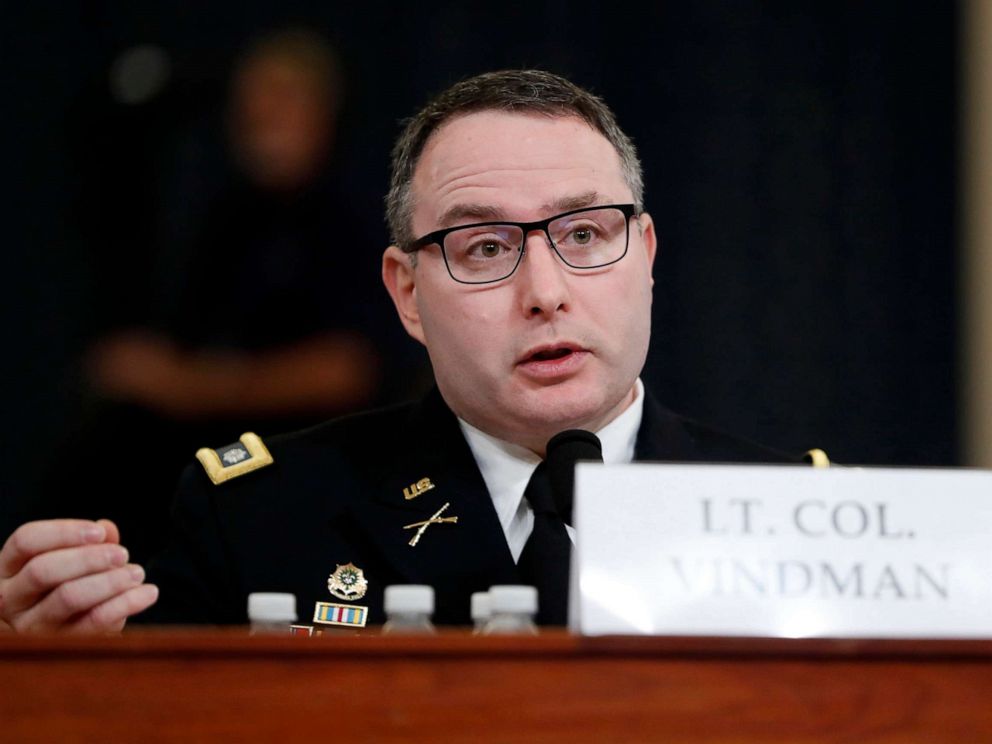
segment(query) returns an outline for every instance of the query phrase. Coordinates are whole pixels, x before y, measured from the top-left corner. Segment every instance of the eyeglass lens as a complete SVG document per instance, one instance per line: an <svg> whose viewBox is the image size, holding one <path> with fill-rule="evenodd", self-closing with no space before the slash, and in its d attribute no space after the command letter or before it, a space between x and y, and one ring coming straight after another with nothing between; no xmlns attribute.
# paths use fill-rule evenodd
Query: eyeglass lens
<svg viewBox="0 0 992 744"><path fill-rule="evenodd" d="M496 281L510 275L519 261L526 237L520 227L513 225L492 224L455 230L447 234L444 240L445 257L453 277L460 281L474 283ZM551 222L548 229L554 248L565 263L574 268L593 268L614 262L624 254L627 246L627 217L620 209L604 208L584 211L563 216Z"/></svg>

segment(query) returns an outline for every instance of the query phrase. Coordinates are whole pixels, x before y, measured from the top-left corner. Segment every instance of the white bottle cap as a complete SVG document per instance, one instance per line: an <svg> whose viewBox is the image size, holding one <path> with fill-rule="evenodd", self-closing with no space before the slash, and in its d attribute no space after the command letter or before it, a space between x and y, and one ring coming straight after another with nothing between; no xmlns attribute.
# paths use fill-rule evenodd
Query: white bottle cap
<svg viewBox="0 0 992 744"><path fill-rule="evenodd" d="M290 593L263 593L257 592L249 594L248 601L248 617L250 622L281 622L292 623L297 621L296 604L296 596Z"/></svg>
<svg viewBox="0 0 992 744"><path fill-rule="evenodd" d="M538 593L536 588L532 586L516 585L497 585L491 587L489 591L491 610L492 614L503 613L521 613L536 614L538 605Z"/></svg>
<svg viewBox="0 0 992 744"><path fill-rule="evenodd" d="M491 608L489 592L476 592L471 595L471 619L475 622L481 622L489 620L491 616Z"/></svg>
<svg viewBox="0 0 992 744"><path fill-rule="evenodd" d="M398 585L386 586L384 594L384 610L387 615L399 613L417 613L432 614L434 610L434 591L432 587L427 585L414 585Z"/></svg>

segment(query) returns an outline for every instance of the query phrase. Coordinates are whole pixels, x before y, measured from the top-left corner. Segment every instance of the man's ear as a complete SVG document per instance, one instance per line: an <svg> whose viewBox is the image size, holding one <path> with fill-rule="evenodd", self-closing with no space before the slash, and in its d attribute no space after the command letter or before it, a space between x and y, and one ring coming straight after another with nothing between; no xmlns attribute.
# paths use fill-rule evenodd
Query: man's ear
<svg viewBox="0 0 992 744"><path fill-rule="evenodd" d="M382 278L395 306L400 319L409 335L424 344L424 337L417 304L416 289L416 274L411 262L411 255L403 252L394 244L385 250L382 261Z"/></svg>
<svg viewBox="0 0 992 744"><path fill-rule="evenodd" d="M658 244L657 237L651 216L644 211L637 219L647 259L649 271L652 269L656 257ZM654 283L653 273L651 280L652 287Z"/></svg>

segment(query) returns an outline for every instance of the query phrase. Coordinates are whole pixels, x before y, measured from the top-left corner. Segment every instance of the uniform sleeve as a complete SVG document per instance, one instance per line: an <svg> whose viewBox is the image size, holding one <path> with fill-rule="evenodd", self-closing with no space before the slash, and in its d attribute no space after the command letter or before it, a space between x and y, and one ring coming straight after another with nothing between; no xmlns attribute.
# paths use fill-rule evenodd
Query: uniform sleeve
<svg viewBox="0 0 992 744"><path fill-rule="evenodd" d="M183 472L172 510L171 535L167 549L151 559L147 568L148 582L158 585L160 592L158 602L133 620L146 624L239 624L247 622L244 598L236 587L235 575L224 541L216 507L216 487L211 485L200 467L192 464Z"/></svg>

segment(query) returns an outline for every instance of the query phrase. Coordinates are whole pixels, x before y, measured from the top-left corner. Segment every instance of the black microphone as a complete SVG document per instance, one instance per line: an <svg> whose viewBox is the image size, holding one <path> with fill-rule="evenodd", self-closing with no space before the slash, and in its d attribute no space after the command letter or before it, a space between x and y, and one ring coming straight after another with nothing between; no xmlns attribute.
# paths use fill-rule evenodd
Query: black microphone
<svg viewBox="0 0 992 744"><path fill-rule="evenodd" d="M561 432L550 439L547 444L545 462L553 499L559 515L565 523L571 525L574 499L573 489L574 485L574 469L577 461L586 461L603 462L601 442L595 434L585 430L575 429Z"/></svg>

